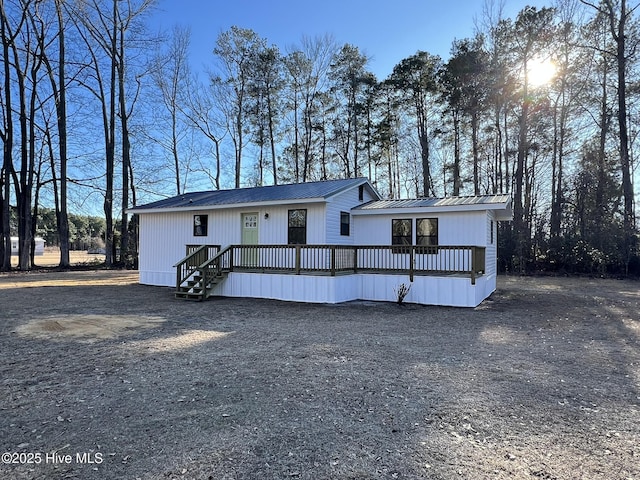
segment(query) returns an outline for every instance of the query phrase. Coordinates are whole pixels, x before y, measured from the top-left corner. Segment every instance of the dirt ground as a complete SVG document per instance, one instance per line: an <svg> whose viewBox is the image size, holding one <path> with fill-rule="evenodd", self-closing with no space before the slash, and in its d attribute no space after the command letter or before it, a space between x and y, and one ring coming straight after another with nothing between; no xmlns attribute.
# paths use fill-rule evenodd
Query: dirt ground
<svg viewBox="0 0 640 480"><path fill-rule="evenodd" d="M310 305L262 300L220 298L201 303L174 300L170 289L138 285L135 272L98 272L0 274L0 479L458 479L640 479L640 283L632 281L564 278L500 277L497 292L476 309L467 309L361 302L338 305Z"/></svg>

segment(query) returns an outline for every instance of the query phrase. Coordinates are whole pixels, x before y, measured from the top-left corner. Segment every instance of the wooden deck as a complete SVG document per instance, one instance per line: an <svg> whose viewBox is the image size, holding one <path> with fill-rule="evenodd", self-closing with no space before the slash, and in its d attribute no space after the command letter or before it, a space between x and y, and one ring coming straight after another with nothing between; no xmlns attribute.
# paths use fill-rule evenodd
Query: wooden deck
<svg viewBox="0 0 640 480"><path fill-rule="evenodd" d="M201 299L207 298L214 287L230 272L306 275L337 276L364 273L394 274L407 275L412 283L415 276L462 276L470 278L471 284L475 286L476 278L485 273L485 247L473 246L426 246L404 245L385 246L313 245L231 245L221 250L219 245L187 245L187 256L176 264L176 296Z"/></svg>

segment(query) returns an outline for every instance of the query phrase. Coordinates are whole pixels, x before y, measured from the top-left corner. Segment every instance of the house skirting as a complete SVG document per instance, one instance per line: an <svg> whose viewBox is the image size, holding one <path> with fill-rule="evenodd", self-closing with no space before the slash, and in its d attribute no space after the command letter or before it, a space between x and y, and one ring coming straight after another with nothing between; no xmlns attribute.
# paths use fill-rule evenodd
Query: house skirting
<svg viewBox="0 0 640 480"><path fill-rule="evenodd" d="M475 307L496 290L496 274L481 275L476 278L474 286L468 276L456 275L439 276L435 275L416 275L411 283L408 275L371 273L350 274L333 276L325 275L304 275L244 272L230 272L227 278L212 291L214 296L261 298L310 303L338 303L356 300L385 301L396 302L398 288L403 283L411 288L404 301L417 304L464 307ZM140 284L175 287L175 273L140 271Z"/></svg>
<svg viewBox="0 0 640 480"><path fill-rule="evenodd" d="M303 275L260 273L231 272L226 280L213 289L213 296L261 298L310 303L338 303L356 300L384 301L393 302L397 301L397 290L402 283L412 286L404 301L408 303L463 307L476 307L496 289L496 275L483 275L478 277L474 286L468 276L435 276L427 275L414 277L414 281L410 283L408 275L382 274L366 273L334 276L320 275Z"/></svg>

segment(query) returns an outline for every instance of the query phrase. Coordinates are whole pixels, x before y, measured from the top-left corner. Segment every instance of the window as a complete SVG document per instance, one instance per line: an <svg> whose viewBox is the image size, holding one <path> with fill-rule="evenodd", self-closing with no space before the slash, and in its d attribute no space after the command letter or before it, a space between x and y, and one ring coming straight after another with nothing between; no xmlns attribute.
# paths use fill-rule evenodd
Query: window
<svg viewBox="0 0 640 480"><path fill-rule="evenodd" d="M288 244L306 244L307 222L307 210L305 209L288 210Z"/></svg>
<svg viewBox="0 0 640 480"><path fill-rule="evenodd" d="M392 245L412 245L412 219L392 219Z"/></svg>
<svg viewBox="0 0 640 480"><path fill-rule="evenodd" d="M416 245L421 246L438 246L438 218L423 218L416 220Z"/></svg>
<svg viewBox="0 0 640 480"><path fill-rule="evenodd" d="M358 191L359 202L364 200L364 185L360 185Z"/></svg>
<svg viewBox="0 0 640 480"><path fill-rule="evenodd" d="M494 222L495 221L491 220L490 225L490 244L493 244L494 242Z"/></svg>
<svg viewBox="0 0 640 480"><path fill-rule="evenodd" d="M347 212L341 212L340 215L340 235L343 236L349 236L350 234L350 214Z"/></svg>
<svg viewBox="0 0 640 480"><path fill-rule="evenodd" d="M208 215L194 215L193 224L193 236L208 236Z"/></svg>

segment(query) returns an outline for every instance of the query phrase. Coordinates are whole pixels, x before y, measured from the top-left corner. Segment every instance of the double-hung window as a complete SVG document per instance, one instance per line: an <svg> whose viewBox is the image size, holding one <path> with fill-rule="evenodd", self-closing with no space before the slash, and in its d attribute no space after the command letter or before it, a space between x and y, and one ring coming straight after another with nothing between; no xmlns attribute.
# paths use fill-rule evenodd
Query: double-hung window
<svg viewBox="0 0 640 480"><path fill-rule="evenodd" d="M392 219L392 246L412 245L412 219ZM407 253L408 250L397 247L393 249L393 253Z"/></svg>
<svg viewBox="0 0 640 480"><path fill-rule="evenodd" d="M438 246L438 218L420 218L416 220L416 245L423 246Z"/></svg>
<svg viewBox="0 0 640 480"><path fill-rule="evenodd" d="M350 234L350 214L347 212L341 212L340 215L340 235L343 236L349 236Z"/></svg>
<svg viewBox="0 0 640 480"><path fill-rule="evenodd" d="M438 246L438 218L419 218L415 220L415 246ZM401 245L413 245L413 233L414 219L392 219L392 245L396 246ZM405 249L401 249L395 248L394 253L406 253Z"/></svg>
<svg viewBox="0 0 640 480"><path fill-rule="evenodd" d="M194 215L193 220L193 236L208 236L208 215Z"/></svg>
<svg viewBox="0 0 640 480"><path fill-rule="evenodd" d="M307 238L307 209L295 209L288 211L288 244L306 244Z"/></svg>

